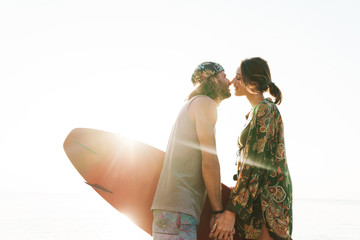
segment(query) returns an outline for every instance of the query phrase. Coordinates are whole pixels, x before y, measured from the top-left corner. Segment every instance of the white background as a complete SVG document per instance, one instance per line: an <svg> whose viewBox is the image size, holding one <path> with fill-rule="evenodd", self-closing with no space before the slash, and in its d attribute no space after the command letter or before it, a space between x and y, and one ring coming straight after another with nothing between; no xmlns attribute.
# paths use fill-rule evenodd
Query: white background
<svg viewBox="0 0 360 240"><path fill-rule="evenodd" d="M0 193L85 193L90 190L68 160L62 148L63 140L73 128L84 127L100 129L127 136L165 150L172 125L181 106L192 89L190 78L197 65L205 60L221 63L230 81L235 75L236 68L244 58L259 56L268 61L274 81L283 92L283 102L279 107L285 123L285 140L295 199L323 199L360 200L358 175L360 164L358 151L360 130L357 97L360 81L360 52L359 3L355 1L301 1L290 3L286 1L243 1L239 0L209 1L167 1L163 0L107 1L76 0L52 1L0 0ZM217 143L223 182L231 186L235 167L236 140L243 126L245 114L251 109L246 99L234 96L221 104L218 110Z"/></svg>

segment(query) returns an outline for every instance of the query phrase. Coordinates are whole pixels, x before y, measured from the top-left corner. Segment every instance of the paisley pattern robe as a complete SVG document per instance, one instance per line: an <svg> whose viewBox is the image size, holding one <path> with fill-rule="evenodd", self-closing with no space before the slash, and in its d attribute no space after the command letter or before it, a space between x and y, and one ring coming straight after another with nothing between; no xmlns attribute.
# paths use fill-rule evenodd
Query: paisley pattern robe
<svg viewBox="0 0 360 240"><path fill-rule="evenodd" d="M270 98L268 98L259 103L254 109L251 116L249 132L245 146L241 146L241 151L238 164L238 179L236 185L233 189L226 209L236 213L236 230L240 237L248 239L255 239L260 237L263 222L269 230L270 236L276 239L291 239L292 227L292 185L287 163L285 151L283 125L282 119L277 107Z"/></svg>

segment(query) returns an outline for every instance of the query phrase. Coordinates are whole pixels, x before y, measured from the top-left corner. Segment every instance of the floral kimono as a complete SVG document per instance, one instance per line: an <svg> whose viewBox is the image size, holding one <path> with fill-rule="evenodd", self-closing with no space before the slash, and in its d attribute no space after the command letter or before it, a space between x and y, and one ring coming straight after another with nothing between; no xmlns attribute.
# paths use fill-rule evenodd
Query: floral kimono
<svg viewBox="0 0 360 240"><path fill-rule="evenodd" d="M281 116L275 104L268 98L259 103L254 109L249 118L250 122L245 146L241 146L238 167L238 179L236 185L233 189L226 209L236 213L236 230L240 237L248 239L255 239L260 237L263 223L269 230L270 236L276 239L291 239L292 227L292 185L286 159L284 140L283 124Z"/></svg>

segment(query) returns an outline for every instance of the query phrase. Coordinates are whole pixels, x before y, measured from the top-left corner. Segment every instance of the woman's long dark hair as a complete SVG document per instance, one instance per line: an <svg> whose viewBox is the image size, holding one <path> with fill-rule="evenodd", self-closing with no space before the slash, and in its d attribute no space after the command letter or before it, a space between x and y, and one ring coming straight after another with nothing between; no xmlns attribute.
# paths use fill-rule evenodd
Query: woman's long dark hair
<svg viewBox="0 0 360 240"><path fill-rule="evenodd" d="M248 59L243 60L240 67L243 81L246 86L251 85L256 86L258 91L262 93L269 90L270 94L275 98L275 104L280 104L282 100L282 94L280 90L271 79L270 69L266 61L258 57L254 58Z"/></svg>

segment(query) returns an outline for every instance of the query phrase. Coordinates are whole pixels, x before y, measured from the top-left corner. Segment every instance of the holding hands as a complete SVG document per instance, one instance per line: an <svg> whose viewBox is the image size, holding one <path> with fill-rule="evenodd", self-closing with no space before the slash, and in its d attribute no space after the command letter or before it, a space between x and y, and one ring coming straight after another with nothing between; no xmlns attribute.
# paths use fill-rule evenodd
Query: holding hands
<svg viewBox="0 0 360 240"><path fill-rule="evenodd" d="M213 215L212 220L211 218L210 225L211 231L209 235L209 237L214 239L217 240L232 240L235 233L234 224L235 226L235 213L228 211L226 211L221 214L219 214Z"/></svg>

